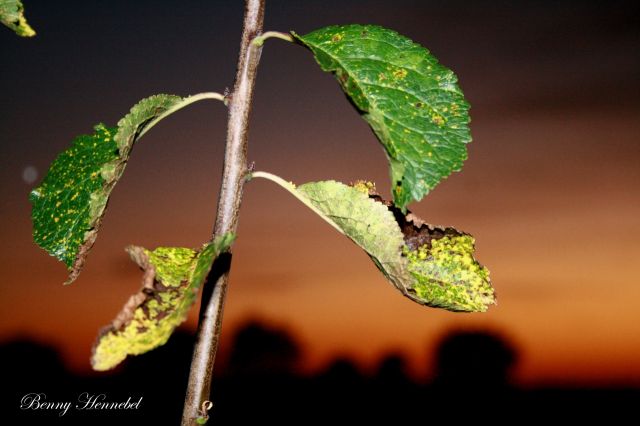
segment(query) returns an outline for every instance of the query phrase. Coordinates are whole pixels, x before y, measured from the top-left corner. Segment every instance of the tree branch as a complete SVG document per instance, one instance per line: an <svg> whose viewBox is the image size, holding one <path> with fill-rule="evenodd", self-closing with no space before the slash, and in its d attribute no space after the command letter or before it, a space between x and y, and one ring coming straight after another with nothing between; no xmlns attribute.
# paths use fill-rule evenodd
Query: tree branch
<svg viewBox="0 0 640 426"><path fill-rule="evenodd" d="M246 0L242 36L234 89L229 98L229 110L226 147L221 188L219 196L214 236L236 231L243 188L247 172L247 162L248 120L252 105L253 91L262 47L251 44L253 39L261 34L263 24L265 0ZM215 278L215 286L207 302L207 287L203 292L203 304L201 309L198 333L193 355L181 426L190 426L196 424L195 420L204 413L199 412L201 406L209 399L213 366L218 345L230 263L218 274L210 274L208 288L212 285Z"/></svg>

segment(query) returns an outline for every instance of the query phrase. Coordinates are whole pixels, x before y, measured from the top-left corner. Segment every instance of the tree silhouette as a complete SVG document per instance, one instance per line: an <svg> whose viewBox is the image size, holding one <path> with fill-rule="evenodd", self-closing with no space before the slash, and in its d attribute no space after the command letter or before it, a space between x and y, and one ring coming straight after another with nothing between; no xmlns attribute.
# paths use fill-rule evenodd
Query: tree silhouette
<svg viewBox="0 0 640 426"><path fill-rule="evenodd" d="M505 340L494 333L482 331L462 331L451 333L445 337L438 346L436 358L437 362L434 385L442 387L454 387L458 389L465 389L475 392L480 388L485 389L497 389L504 388L509 386L510 371L517 359L516 350Z"/></svg>

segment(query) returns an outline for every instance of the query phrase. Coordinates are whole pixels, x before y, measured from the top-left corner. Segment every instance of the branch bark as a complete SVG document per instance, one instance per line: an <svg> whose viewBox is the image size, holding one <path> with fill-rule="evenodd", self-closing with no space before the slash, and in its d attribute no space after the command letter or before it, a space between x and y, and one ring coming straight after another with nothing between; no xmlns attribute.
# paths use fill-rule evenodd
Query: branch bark
<svg viewBox="0 0 640 426"><path fill-rule="evenodd" d="M233 91L230 96L227 135L222 181L214 230L214 236L236 231L244 183L246 178L247 170L248 121L252 105L253 91L262 47L252 44L253 39L262 33L264 14L265 0L246 0L241 43L236 76ZM201 308L197 339L194 350L181 426L196 425L195 419L202 415L200 408L208 406L214 361L219 341L230 262L216 275L212 273L207 287L210 287L215 279L215 286L207 292L206 287L203 292L203 304Z"/></svg>

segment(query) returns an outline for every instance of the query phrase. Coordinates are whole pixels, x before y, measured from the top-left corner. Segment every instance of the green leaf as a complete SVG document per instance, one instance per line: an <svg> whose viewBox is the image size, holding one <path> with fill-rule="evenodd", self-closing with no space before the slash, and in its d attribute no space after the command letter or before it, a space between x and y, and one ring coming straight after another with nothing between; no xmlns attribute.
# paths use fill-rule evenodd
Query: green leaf
<svg viewBox="0 0 640 426"><path fill-rule="evenodd" d="M32 208L33 234L35 242L52 255L64 262L71 271L68 283L76 278L82 266L86 254L95 240L104 208L113 185L114 170L121 162L115 140L116 128L108 128L101 124L95 127L94 135L83 135L76 138L70 148L60 154L52 164L41 185L30 193Z"/></svg>
<svg viewBox="0 0 640 426"><path fill-rule="evenodd" d="M36 33L28 24L24 15L24 8L20 0L0 0L0 22L14 31L18 35L24 37L33 37Z"/></svg>
<svg viewBox="0 0 640 426"><path fill-rule="evenodd" d="M453 311L482 312L487 310L489 305L495 303L495 295L489 276L489 271L474 258L474 238L451 227L440 227L427 224L411 213L405 214L391 203L385 202L375 191L375 187L372 183L359 182L352 186L333 181L310 182L297 187L276 176L263 172L254 172L252 176L270 179L290 192L340 232L349 238L365 251L388 280L403 294L415 302L428 306L442 308Z"/></svg>
<svg viewBox="0 0 640 426"><path fill-rule="evenodd" d="M394 202L403 212L412 200L420 200L442 180L453 172L459 170L467 156L466 145L470 140L468 105L452 71L441 65L428 50L394 31L373 25L342 25L322 28L303 36L291 33L297 41L311 50L322 70L333 73L347 96L369 124L385 149L390 165Z"/></svg>
<svg viewBox="0 0 640 426"><path fill-rule="evenodd" d="M140 138L146 131L168 112L187 100L175 95L159 94L144 99L140 101L133 107L127 115L118 122L118 132L115 138L119 148L121 156L127 156L136 140Z"/></svg>
<svg viewBox="0 0 640 426"><path fill-rule="evenodd" d="M112 323L101 332L94 346L92 361L93 369L101 371L111 369L120 363L129 355L138 355L149 351L166 343L175 328L185 321L189 310L194 303L199 289L204 282L215 259L222 253L228 250L234 239L233 234L226 234L205 245L198 251L186 248L161 247L152 251L136 246L126 248L131 257L144 271L141 290L130 298Z"/></svg>
<svg viewBox="0 0 640 426"><path fill-rule="evenodd" d="M32 206L33 236L36 243L52 255L65 263L70 272L66 285L73 282L81 271L87 254L95 241L110 194L125 169L131 149L138 138L166 112L186 101L177 96L167 95L157 95L145 99L136 104L126 116L118 122L118 128L108 128L102 124L96 125L94 135L83 135L76 138L70 148L62 152L54 161L40 186L34 189L29 196Z"/></svg>

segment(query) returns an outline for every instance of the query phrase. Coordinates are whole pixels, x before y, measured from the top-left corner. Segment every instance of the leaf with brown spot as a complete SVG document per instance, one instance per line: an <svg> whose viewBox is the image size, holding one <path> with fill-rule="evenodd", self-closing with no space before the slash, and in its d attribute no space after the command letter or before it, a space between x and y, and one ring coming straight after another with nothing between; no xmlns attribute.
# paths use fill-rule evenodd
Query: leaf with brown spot
<svg viewBox="0 0 640 426"><path fill-rule="evenodd" d="M334 181L311 182L298 186L265 172L254 172L252 176L270 179L290 192L341 233L350 239L365 251L388 280L403 294L415 302L428 306L442 308L453 311L478 312L486 311L490 305L495 303L495 295L489 276L489 271L474 258L474 238L453 228L429 225L411 213L405 214L393 204L385 201L375 192L374 185L360 182L350 186Z"/></svg>
<svg viewBox="0 0 640 426"><path fill-rule="evenodd" d="M92 365L95 370L107 370L116 366L129 355L139 355L166 343L172 333L186 318L189 310L195 301L197 293L207 276L215 259L222 253L228 250L234 239L233 234L224 234L196 251L188 248L161 247L152 251L136 246L127 247L128 253L144 272L141 290L130 298L111 324L100 333L93 350Z"/></svg>

